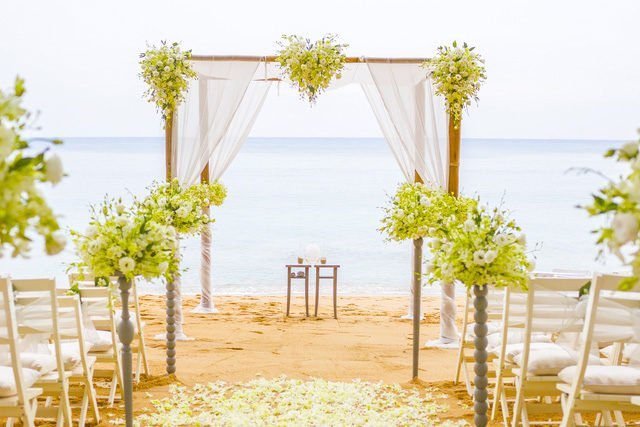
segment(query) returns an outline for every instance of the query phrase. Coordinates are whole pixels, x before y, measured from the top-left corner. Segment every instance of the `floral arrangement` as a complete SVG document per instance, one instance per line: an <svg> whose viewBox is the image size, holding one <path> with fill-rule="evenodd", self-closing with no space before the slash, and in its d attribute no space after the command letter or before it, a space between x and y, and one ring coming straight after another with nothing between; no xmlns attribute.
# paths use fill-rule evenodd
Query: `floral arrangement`
<svg viewBox="0 0 640 427"><path fill-rule="evenodd" d="M615 157L617 161L629 163L630 171L618 181L611 181L604 187L594 193L592 203L584 207L590 216L606 216L608 223L595 231L598 235L597 243L612 252L623 262L631 266L633 275L621 281L620 288L624 290L630 290L640 281L640 253L637 248L639 238L640 210L640 140L633 142L629 142L617 149L610 149L605 153L605 157L610 158ZM625 256L621 250L624 246L633 247L633 252L631 256Z"/></svg>
<svg viewBox="0 0 640 427"><path fill-rule="evenodd" d="M469 210L476 206L476 202L473 198L457 197L437 187L431 187L421 183L403 183L398 188L397 192L390 202L390 206L384 208L385 214L382 220L382 227L378 230L387 235L390 240L400 241L409 239L413 240L426 237L435 238L445 238L448 231L447 227L449 218L466 217Z"/></svg>
<svg viewBox="0 0 640 427"><path fill-rule="evenodd" d="M178 267L176 254L177 242L176 231L173 227L157 223L139 211L127 207L119 200L106 199L101 206L93 207L91 221L85 233L72 232L77 252L82 260L73 266L82 271L91 271L95 277L110 277L120 273L130 280L136 276L142 276L148 280L163 276L169 281Z"/></svg>
<svg viewBox="0 0 640 427"><path fill-rule="evenodd" d="M329 426L455 426L468 425L462 420L453 421L444 419L448 408L438 404L432 390L421 393L415 390L407 390L397 385L386 385L382 383L371 383L357 380L347 383L314 379L310 381L293 380L282 377L270 380L259 379L233 385L220 381L203 385L195 385L191 391L184 386L170 385L169 396L152 402L153 408L149 413L138 416L133 424L139 426L175 426L179 425L202 426L287 426L291 425L308 426L316 425Z"/></svg>
<svg viewBox="0 0 640 427"><path fill-rule="evenodd" d="M282 68L284 73L297 87L302 98L306 97L311 104L315 103L319 94L327 88L334 77L340 80L346 59L344 51L349 45L337 43L337 35L330 34L312 43L310 39L295 35L283 35L282 40L278 44L281 48L277 53L276 61Z"/></svg>
<svg viewBox="0 0 640 427"><path fill-rule="evenodd" d="M38 188L38 183L48 182L54 185L61 181L64 175L61 159L55 154L49 155L47 149L33 155L30 142L22 137L21 132L29 126L30 113L21 106L25 91L24 80L16 78L12 92L0 92L0 259L3 255L3 250L8 246L11 250L11 256L26 256L30 251L33 238L31 230L44 238L46 254L53 255L59 253L65 248L66 240L55 215ZM61 144L60 140L52 140L53 144Z"/></svg>
<svg viewBox="0 0 640 427"><path fill-rule="evenodd" d="M177 41L169 45L163 40L160 46L148 46L147 50L140 54L140 61L141 71L139 75L148 86L144 94L148 101L154 103L165 120L169 118L185 98L185 94L188 88L188 80L197 77L189 61L191 57L191 50L183 51Z"/></svg>
<svg viewBox="0 0 640 427"><path fill-rule="evenodd" d="M452 217L447 226L450 230L446 239L435 246L433 261L427 265L427 272L432 282L439 280L449 283L459 280L469 288L475 285L493 285L499 287L518 287L526 289L528 281L529 272L534 266L533 262L528 260L526 252L526 238L514 221L508 219L506 213L495 207L491 213L479 204L468 213L467 218L462 222Z"/></svg>
<svg viewBox="0 0 640 427"><path fill-rule="evenodd" d="M210 183L199 183L186 188L180 185L176 178L170 182L162 183L155 182L148 188L149 192L148 196L137 204L140 212L154 222L174 227L179 234L195 234L202 230L204 226L214 221L203 209L211 205L221 206L226 196L226 188L218 182Z"/></svg>
<svg viewBox="0 0 640 427"><path fill-rule="evenodd" d="M422 66L429 70L429 75L434 81L436 88L436 93L445 96L448 113L452 115L454 120L454 126L458 128L464 108L471 105L471 99L478 101L478 92L486 77L486 70L482 56L474 52L475 47L470 47L465 43L460 48L454 40L452 47L446 46L440 46L435 57L426 61Z"/></svg>

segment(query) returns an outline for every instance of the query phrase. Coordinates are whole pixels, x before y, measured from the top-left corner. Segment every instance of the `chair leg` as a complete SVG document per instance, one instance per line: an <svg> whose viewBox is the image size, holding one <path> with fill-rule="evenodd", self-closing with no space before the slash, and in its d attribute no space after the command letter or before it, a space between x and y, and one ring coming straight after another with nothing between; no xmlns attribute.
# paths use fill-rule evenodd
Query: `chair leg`
<svg viewBox="0 0 640 427"><path fill-rule="evenodd" d="M499 367L496 378L496 382L494 390L493 403L491 410L491 421L495 420L495 417L497 410L499 400L502 394L502 368Z"/></svg>
<svg viewBox="0 0 640 427"><path fill-rule="evenodd" d="M100 417L98 408L96 392L94 387L93 380L93 370L91 370L85 381L86 392L88 393L89 400L92 410L94 416L94 420L97 425L100 421Z"/></svg>
<svg viewBox="0 0 640 427"><path fill-rule="evenodd" d="M523 411L523 402L524 398L523 393L523 386L521 383L522 381L516 376L516 388L517 390L516 395L516 399L513 408L512 423L512 427L517 427L521 416Z"/></svg>
<svg viewBox="0 0 640 427"><path fill-rule="evenodd" d="M501 397L501 406L503 417L503 421L505 426L509 426L509 411L506 393L503 386L503 389Z"/></svg>
<svg viewBox="0 0 640 427"><path fill-rule="evenodd" d="M145 375L149 376L150 373L146 351L145 340L142 328L140 328L139 335L139 341L140 353L142 357L142 361Z"/></svg>
<svg viewBox="0 0 640 427"><path fill-rule="evenodd" d="M124 399L124 390L123 373L121 357L120 350L119 352L116 348L115 352L116 366L116 373L118 381L118 385L122 394L120 396L123 401Z"/></svg>
<svg viewBox="0 0 640 427"><path fill-rule="evenodd" d="M309 287L308 272L305 278L305 311L306 317L309 317L309 306L308 302L309 292Z"/></svg>
<svg viewBox="0 0 640 427"><path fill-rule="evenodd" d="M87 415L89 403L89 399L88 394L87 385L85 382L85 390L82 398L80 416L78 422L78 427L84 427L86 422Z"/></svg>
<svg viewBox="0 0 640 427"><path fill-rule="evenodd" d="M63 385L61 394L60 399L60 405L63 409L66 425L72 426L72 413L69 398L69 385L67 381Z"/></svg>
<svg viewBox="0 0 640 427"><path fill-rule="evenodd" d="M135 382L136 384L140 382L140 377L142 369L142 361L141 350L139 346L137 353L136 351L136 365L135 378Z"/></svg>
<svg viewBox="0 0 640 427"><path fill-rule="evenodd" d="M614 415L616 422L619 427L624 427L626 424L623 415L621 411L614 411Z"/></svg>
<svg viewBox="0 0 640 427"><path fill-rule="evenodd" d="M108 406L111 407L113 406L115 400L115 396L117 391L118 385L118 377L115 371L114 372L112 378L108 401Z"/></svg>
<svg viewBox="0 0 640 427"><path fill-rule="evenodd" d="M14 419L10 417L8 417L6 422L5 425L7 427L13 427L14 425ZM22 418L23 420L23 424L25 424L25 426L28 419L27 415ZM32 423L31 425L33 425Z"/></svg>

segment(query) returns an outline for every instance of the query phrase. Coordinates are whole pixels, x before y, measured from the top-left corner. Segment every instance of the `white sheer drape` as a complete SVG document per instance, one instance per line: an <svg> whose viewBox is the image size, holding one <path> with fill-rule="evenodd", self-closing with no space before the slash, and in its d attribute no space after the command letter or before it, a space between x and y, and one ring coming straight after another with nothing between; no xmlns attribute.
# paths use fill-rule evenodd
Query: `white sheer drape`
<svg viewBox="0 0 640 427"><path fill-rule="evenodd" d="M192 83L184 106L180 112L179 139L174 157L176 175L181 183L188 185L196 183L208 162L209 166L209 180L214 181L220 179L239 151L247 137L263 104L271 84L267 79L253 80L261 61L193 61L193 67L198 75L198 80ZM200 304L194 311L201 313L217 313L213 300L211 289L211 230L208 226L201 236L201 270L200 274L202 293Z"/></svg>
<svg viewBox="0 0 640 427"><path fill-rule="evenodd" d="M204 60L192 61L199 80L192 83L186 102L179 113L178 134L174 160L178 179L185 184L195 183L207 162L210 162L210 180L219 179L237 154L248 134L262 106L271 82L281 78L281 71L277 64L244 59L240 60ZM333 82L331 90L353 83L361 85L384 135L407 181L413 182L417 174L424 182L446 188L448 173L448 149L447 120L443 100L435 95L431 81L425 77L426 72L416 64L392 62L368 61L362 63L348 63L343 71L342 78ZM203 301L210 299L210 280L209 273L211 236L210 232L202 234L202 275ZM455 319L455 301L447 296L442 318ZM443 331L445 336L451 332Z"/></svg>
<svg viewBox="0 0 640 427"><path fill-rule="evenodd" d="M361 84L382 131L407 181L412 183L416 178L416 173L425 183L446 189L448 176L448 145L447 118L442 100L435 96L431 81L425 78L425 71L413 64L407 64L368 62L367 65L371 75L371 82ZM457 338L455 326L455 301L449 294L453 286L442 286L443 302L441 313L443 337ZM413 318L413 265L411 269L409 312L404 318Z"/></svg>

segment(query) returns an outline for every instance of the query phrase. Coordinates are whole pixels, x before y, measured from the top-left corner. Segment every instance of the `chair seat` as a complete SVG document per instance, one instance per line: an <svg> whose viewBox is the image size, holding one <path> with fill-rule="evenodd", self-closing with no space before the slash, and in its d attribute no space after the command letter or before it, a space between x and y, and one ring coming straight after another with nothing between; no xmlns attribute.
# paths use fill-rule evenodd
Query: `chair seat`
<svg viewBox="0 0 640 427"><path fill-rule="evenodd" d="M577 357L575 353L565 349L561 346L557 346L544 349L534 350L529 351L529 356L527 370L528 375L539 376L555 376L563 369L577 364ZM520 353L512 359L518 366L522 367L524 353ZM596 357L591 357L589 363L591 365L601 365L600 359Z"/></svg>
<svg viewBox="0 0 640 427"><path fill-rule="evenodd" d="M36 382L36 384L49 384L58 383L59 381L59 376L57 371L55 371L48 374L41 376ZM64 375L67 380L73 374L69 371L64 371Z"/></svg>
<svg viewBox="0 0 640 427"><path fill-rule="evenodd" d="M84 368L82 364L77 365L72 371L72 374L71 379L85 378ZM88 369L91 369L95 364L97 359L93 356L87 356L86 359Z"/></svg>
<svg viewBox="0 0 640 427"><path fill-rule="evenodd" d="M629 366L587 366L583 379L583 390L587 393L617 395L640 395L640 368ZM570 384L573 382L577 368L572 366L562 370L559 374L560 379L565 383Z"/></svg>
<svg viewBox="0 0 640 427"><path fill-rule="evenodd" d="M14 407L18 405L18 395L6 397L0 397L0 407ZM39 396L44 392L41 388L27 388L26 391L26 399L30 400Z"/></svg>

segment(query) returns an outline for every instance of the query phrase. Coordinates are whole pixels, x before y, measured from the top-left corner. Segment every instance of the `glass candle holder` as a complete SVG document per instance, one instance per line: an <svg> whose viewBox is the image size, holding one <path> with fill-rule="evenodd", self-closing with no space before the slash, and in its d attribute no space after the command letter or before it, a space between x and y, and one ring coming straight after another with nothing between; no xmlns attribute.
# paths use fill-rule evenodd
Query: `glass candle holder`
<svg viewBox="0 0 640 427"><path fill-rule="evenodd" d="M299 256L297 258L297 263L299 264L303 264L303 257Z"/></svg>

